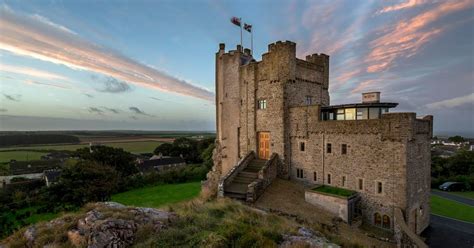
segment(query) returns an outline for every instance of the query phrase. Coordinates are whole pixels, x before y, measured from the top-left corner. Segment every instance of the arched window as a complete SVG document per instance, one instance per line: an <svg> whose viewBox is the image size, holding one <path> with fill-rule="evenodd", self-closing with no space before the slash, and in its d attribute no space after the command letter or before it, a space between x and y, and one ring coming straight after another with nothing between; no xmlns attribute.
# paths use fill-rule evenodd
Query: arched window
<svg viewBox="0 0 474 248"><path fill-rule="evenodd" d="M390 217L386 215L383 215L383 220L382 227L388 229L390 229L391 225L390 224Z"/></svg>
<svg viewBox="0 0 474 248"><path fill-rule="evenodd" d="M382 224L382 218L380 214L379 213L375 213L374 216L374 225L379 226L383 225Z"/></svg>

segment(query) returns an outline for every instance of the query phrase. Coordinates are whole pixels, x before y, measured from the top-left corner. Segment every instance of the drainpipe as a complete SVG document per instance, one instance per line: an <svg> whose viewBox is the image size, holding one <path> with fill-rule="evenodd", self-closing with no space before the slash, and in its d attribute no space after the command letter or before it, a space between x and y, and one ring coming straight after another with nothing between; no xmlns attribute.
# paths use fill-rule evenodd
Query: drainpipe
<svg viewBox="0 0 474 248"><path fill-rule="evenodd" d="M322 174L323 182L323 186L325 181L325 176L324 172L325 164L325 136L323 132L322 137L322 167L323 171L322 169L323 175Z"/></svg>

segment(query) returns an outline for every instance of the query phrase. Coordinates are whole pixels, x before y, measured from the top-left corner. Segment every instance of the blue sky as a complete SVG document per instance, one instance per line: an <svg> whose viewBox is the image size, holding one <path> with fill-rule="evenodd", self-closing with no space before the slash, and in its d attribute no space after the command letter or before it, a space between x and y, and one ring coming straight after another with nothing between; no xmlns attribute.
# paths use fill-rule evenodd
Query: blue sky
<svg viewBox="0 0 474 248"><path fill-rule="evenodd" d="M450 1L407 0L401 1L200 1L8 1L0 0L0 130L107 129L182 130L215 130L214 86L215 54L219 43L225 42L228 48L234 48L240 39L239 29L228 21L234 15L254 25L254 54L258 60L267 49L267 45L278 40L291 40L297 43L297 54L300 58L313 53L325 53L331 55L330 91L332 104L358 102L362 91L382 90L382 100L400 102L399 110L435 115L435 131L474 133L474 14L474 2L470 0ZM249 36L245 33L243 46L250 47Z"/></svg>

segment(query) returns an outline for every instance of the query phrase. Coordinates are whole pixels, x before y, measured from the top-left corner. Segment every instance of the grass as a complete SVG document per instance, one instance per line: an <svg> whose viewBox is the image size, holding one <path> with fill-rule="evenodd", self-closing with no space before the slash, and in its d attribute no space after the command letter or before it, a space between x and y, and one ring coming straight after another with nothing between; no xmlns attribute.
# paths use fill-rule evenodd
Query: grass
<svg viewBox="0 0 474 248"><path fill-rule="evenodd" d="M227 199L219 199L215 201L207 202L196 200L172 205L169 209L176 213L177 217L167 224L167 228L160 229L157 233L152 224L138 226L133 247L268 247L277 247L283 238L283 234L295 234L299 225L292 220L271 214L266 214L248 207L238 202ZM68 231L76 227L78 220L83 219L87 211L94 209L101 213L101 219L112 218L126 220L132 220L137 217L135 213L126 208L119 209L102 207L95 204L89 204L77 212L63 215L59 218L65 221L50 225L43 223L36 224L36 237L33 247L42 247L46 245L54 247L75 247L68 240ZM24 236L25 227L1 242L7 247L28 247L28 241ZM302 245L294 247L306 247Z"/></svg>
<svg viewBox="0 0 474 248"><path fill-rule="evenodd" d="M357 192L341 188L333 187L325 185L311 189L314 191L325 193L333 195L345 197L349 197L355 194Z"/></svg>
<svg viewBox="0 0 474 248"><path fill-rule="evenodd" d="M111 200L126 205L140 207L160 207L164 205L175 203L191 199L195 197L199 194L201 186L200 182L189 182L191 183L175 184L168 184L153 186L146 187L125 192L113 195Z"/></svg>
<svg viewBox="0 0 474 248"><path fill-rule="evenodd" d="M41 156L46 154L48 153L42 152L22 151L7 151L3 152L0 152L0 163L7 162L8 162L13 159L19 161L34 160L38 160L42 157Z"/></svg>
<svg viewBox="0 0 474 248"><path fill-rule="evenodd" d="M474 223L474 207L461 203L447 199L435 195L431 195L431 213L451 218L469 222Z"/></svg>
<svg viewBox="0 0 474 248"><path fill-rule="evenodd" d="M0 148L0 163L5 162L9 162L12 158L19 161L32 160L38 160L43 155L47 154L51 150L61 150L74 151L80 148L88 147L88 144L72 144L68 145L51 145L31 146L8 148ZM144 141L134 142L129 142L106 143L105 145L117 148L122 148L126 151L133 153L152 153L156 147L163 143L159 141ZM44 150L44 152L40 151Z"/></svg>

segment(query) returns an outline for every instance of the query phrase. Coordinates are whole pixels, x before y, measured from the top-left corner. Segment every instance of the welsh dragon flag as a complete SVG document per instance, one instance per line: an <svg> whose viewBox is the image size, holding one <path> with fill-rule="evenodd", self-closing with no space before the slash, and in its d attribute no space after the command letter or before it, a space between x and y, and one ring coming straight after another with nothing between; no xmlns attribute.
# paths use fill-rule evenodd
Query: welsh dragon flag
<svg viewBox="0 0 474 248"><path fill-rule="evenodd" d="M232 23L240 27L241 25L241 18L233 17L232 16L231 21Z"/></svg>

